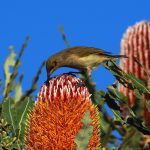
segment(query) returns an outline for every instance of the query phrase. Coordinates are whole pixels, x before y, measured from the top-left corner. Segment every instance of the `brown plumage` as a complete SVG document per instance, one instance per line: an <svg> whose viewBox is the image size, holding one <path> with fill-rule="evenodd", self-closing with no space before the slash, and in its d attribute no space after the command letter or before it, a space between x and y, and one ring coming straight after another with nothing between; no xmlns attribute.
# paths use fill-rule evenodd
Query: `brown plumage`
<svg viewBox="0 0 150 150"><path fill-rule="evenodd" d="M111 53L97 48L83 46L79 46L77 47L73 47L65 49L48 58L47 62L46 63L47 76L50 77L51 74L57 69L61 67L68 67L78 69L82 73L87 75L90 76L93 69L97 67L102 63L107 60L110 60L116 58L125 57L127 56L121 55L111 55Z"/></svg>

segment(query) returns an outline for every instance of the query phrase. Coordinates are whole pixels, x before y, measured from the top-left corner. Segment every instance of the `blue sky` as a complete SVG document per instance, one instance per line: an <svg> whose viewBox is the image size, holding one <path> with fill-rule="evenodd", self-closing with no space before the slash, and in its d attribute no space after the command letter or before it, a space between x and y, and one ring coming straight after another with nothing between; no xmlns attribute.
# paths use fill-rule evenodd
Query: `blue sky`
<svg viewBox="0 0 150 150"><path fill-rule="evenodd" d="M115 54L119 54L120 50L120 42L124 32L126 31L127 27L133 25L137 22L143 20L150 20L150 10L149 12L150 0L113 0L115 1L107 0L64 0L42 0L44 1L36 0L7 0L3 1L1 0L0 4L0 67L2 68L5 60L9 53L9 49L7 48L11 45L14 45L16 53L18 53L23 42L26 36L29 35L30 39L27 49L26 49L22 58L22 66L19 73L24 73L25 75L23 82L23 91L27 90L31 85L31 82L43 60L47 59L51 55L67 47L66 46L63 41L59 32L58 31L58 27L62 25L66 34L68 39L71 46L75 46L79 45L90 46L101 48L111 52ZM106 70L101 67L93 72L93 78L97 85L97 89L105 89L110 84L114 82L114 79L111 74ZM46 72L44 67L42 74L38 83L38 90L41 85L46 79ZM73 69L66 69L62 68L57 71L54 75L72 70ZM1 68L0 73L0 77L3 78L3 71Z"/></svg>

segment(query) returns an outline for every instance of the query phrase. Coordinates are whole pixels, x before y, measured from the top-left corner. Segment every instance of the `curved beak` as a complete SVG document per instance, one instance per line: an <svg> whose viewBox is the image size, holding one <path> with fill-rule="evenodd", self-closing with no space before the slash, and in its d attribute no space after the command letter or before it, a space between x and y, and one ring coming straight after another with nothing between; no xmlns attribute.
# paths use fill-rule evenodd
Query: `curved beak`
<svg viewBox="0 0 150 150"><path fill-rule="evenodd" d="M52 68L54 69L51 69L51 70L47 72L47 79L50 79L51 74L57 69Z"/></svg>
<svg viewBox="0 0 150 150"><path fill-rule="evenodd" d="M47 79L49 79L51 74L47 73Z"/></svg>

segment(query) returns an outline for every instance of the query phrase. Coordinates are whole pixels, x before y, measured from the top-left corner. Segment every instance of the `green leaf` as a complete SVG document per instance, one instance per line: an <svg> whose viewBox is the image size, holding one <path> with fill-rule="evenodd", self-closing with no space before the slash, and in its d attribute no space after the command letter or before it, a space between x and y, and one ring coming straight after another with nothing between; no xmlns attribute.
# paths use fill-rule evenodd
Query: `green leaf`
<svg viewBox="0 0 150 150"><path fill-rule="evenodd" d="M105 96L106 94L106 92L102 90L100 90L96 92L98 93L96 94L100 94L101 96Z"/></svg>
<svg viewBox="0 0 150 150"><path fill-rule="evenodd" d="M96 91L95 96L96 94L95 98L96 104L99 105L103 106L105 102L105 97L106 93L102 90L98 90L100 91Z"/></svg>
<svg viewBox="0 0 150 150"><path fill-rule="evenodd" d="M14 93L15 91L14 97L15 103L19 101L23 93L22 92L22 88L21 84L23 77L23 75L21 75L19 80L17 84L15 86Z"/></svg>
<svg viewBox="0 0 150 150"><path fill-rule="evenodd" d="M135 89L134 91L134 95L135 95L137 99L143 100L144 99L143 96L139 91L140 90Z"/></svg>
<svg viewBox="0 0 150 150"><path fill-rule="evenodd" d="M95 100L97 105L102 106L105 104L105 98L97 97L96 96L96 100Z"/></svg>
<svg viewBox="0 0 150 150"><path fill-rule="evenodd" d="M62 36L62 38L64 42L67 46L68 47L70 47L69 42L67 39L66 35L65 35L63 27L60 25L59 28L60 29L58 29Z"/></svg>
<svg viewBox="0 0 150 150"><path fill-rule="evenodd" d="M15 60L16 54L15 54L13 46L11 46L9 47L10 51L10 54L7 58L4 64L4 71L5 81L5 85L3 93L4 96L7 91L7 86L10 81L11 72L10 71L10 67L14 67L15 63Z"/></svg>
<svg viewBox="0 0 150 150"><path fill-rule="evenodd" d="M103 148L105 144L106 146L108 138L108 134L111 132L109 132L110 126L110 124L105 116L109 115L105 113L107 112L102 111L100 114L100 124L101 130L100 128L101 132L101 145Z"/></svg>
<svg viewBox="0 0 150 150"><path fill-rule="evenodd" d="M105 147L107 148L102 148L102 150L117 150L117 148L115 147Z"/></svg>
<svg viewBox="0 0 150 150"><path fill-rule="evenodd" d="M125 96L120 92L112 86L110 86L109 85L108 90L111 95L111 97L112 95L114 99L115 98L117 100L121 101L121 102L126 104L127 102L127 97Z"/></svg>
<svg viewBox="0 0 150 150"><path fill-rule="evenodd" d="M101 128L101 132L105 134L107 133L109 126L108 122L106 122L105 118L104 120L104 116L101 112L100 114L100 118Z"/></svg>
<svg viewBox="0 0 150 150"><path fill-rule="evenodd" d="M34 104L34 102L30 99L32 98L27 97L29 98L27 98L23 101L19 103L15 106L18 108L17 111L16 118L17 116L18 120L16 120L15 125L18 129L17 136L19 140L23 141L24 139L25 130L26 126L27 116L31 109L33 108ZM21 114L18 114L19 113Z"/></svg>
<svg viewBox="0 0 150 150"><path fill-rule="evenodd" d="M23 143L25 130L26 124L27 115L33 107L34 103L31 98L27 98L23 101L16 103L18 104L14 103L14 99L10 98L7 98L2 105L2 114L4 119L10 124L11 124L12 128L13 128L12 131L13 135L17 137L17 141ZM19 143L18 145L20 145Z"/></svg>
<svg viewBox="0 0 150 150"><path fill-rule="evenodd" d="M22 95L22 88L20 82L18 82L15 86L15 97L14 95L15 102L18 102L20 99Z"/></svg>
<svg viewBox="0 0 150 150"><path fill-rule="evenodd" d="M12 46L11 48L11 55L9 56L12 56L8 58L5 63L4 68L4 72L6 79L7 82L6 82L3 94L5 98L9 96L9 94L8 96L9 92L13 90L14 85L14 81L18 74L18 69L21 63L20 58L21 60L21 56L23 55L24 50L26 47L29 40L29 35L25 40L25 42L23 44L19 53L19 55L16 60L15 62L14 59L15 55L14 57L15 52L14 54ZM9 66L12 66L13 68L13 70L11 74L10 75L8 68L9 70Z"/></svg>
<svg viewBox="0 0 150 150"><path fill-rule="evenodd" d="M146 107L150 113L150 104L146 99L144 102Z"/></svg>
<svg viewBox="0 0 150 150"><path fill-rule="evenodd" d="M133 85L138 89L142 91L143 93L147 93L150 94L150 89L147 87L145 85L143 81L135 77L135 75L130 73L131 74L126 74L126 77L130 80L131 80Z"/></svg>
<svg viewBox="0 0 150 150"><path fill-rule="evenodd" d="M75 143L77 144L77 148L75 149L80 150L86 150L90 139L92 135L93 130L93 126L91 126L91 123L92 121L90 117L90 113L88 110L84 115L83 119L82 120L83 125L81 129L79 131L75 138Z"/></svg>
<svg viewBox="0 0 150 150"><path fill-rule="evenodd" d="M124 84L128 84L129 88L134 89L139 89L137 90L141 91L149 96L150 96L150 90L149 88L145 86L144 82L136 78L135 75L131 74L132 73L128 74L126 73L122 70L121 70L119 66L117 65L112 61L107 61L107 62L105 65L104 63L104 67L108 69L116 78L120 83L124 85ZM132 81L131 83L129 82Z"/></svg>
<svg viewBox="0 0 150 150"><path fill-rule="evenodd" d="M124 78L125 79L123 75L124 75L124 73L119 66L114 63L115 62L111 60L109 61L108 61L104 64L103 64L105 68L109 70L115 77L118 77L123 79Z"/></svg>
<svg viewBox="0 0 150 150"><path fill-rule="evenodd" d="M126 123L122 120L120 112L116 110L111 109L115 117L114 121L115 120L116 121L120 121L122 123Z"/></svg>
<svg viewBox="0 0 150 150"><path fill-rule="evenodd" d="M124 85L128 84L128 80L125 75L126 74L119 66L114 63L115 62L111 60L109 61L108 61L104 64L102 65L107 69L114 75L117 80L117 82L118 80L120 84Z"/></svg>
<svg viewBox="0 0 150 150"><path fill-rule="evenodd" d="M13 113L14 109L12 109L12 107L14 103L14 102L12 98L8 98L6 99L5 99L2 105L2 114L4 119L10 124L11 124L12 128L13 128L12 131L13 134L16 135L16 129L14 123Z"/></svg>

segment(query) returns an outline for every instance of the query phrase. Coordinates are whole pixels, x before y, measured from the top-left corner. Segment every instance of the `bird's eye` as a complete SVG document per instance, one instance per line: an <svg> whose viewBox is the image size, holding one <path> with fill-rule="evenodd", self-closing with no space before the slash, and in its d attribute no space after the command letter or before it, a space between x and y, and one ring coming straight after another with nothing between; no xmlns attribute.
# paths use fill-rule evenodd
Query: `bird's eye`
<svg viewBox="0 0 150 150"><path fill-rule="evenodd" d="M49 69L51 70L57 65L57 61L54 61L50 67Z"/></svg>
<svg viewBox="0 0 150 150"><path fill-rule="evenodd" d="M57 65L57 61L54 61L53 66L56 66Z"/></svg>
<svg viewBox="0 0 150 150"><path fill-rule="evenodd" d="M48 68L50 69L48 70L52 70L54 67L54 66L52 66Z"/></svg>

